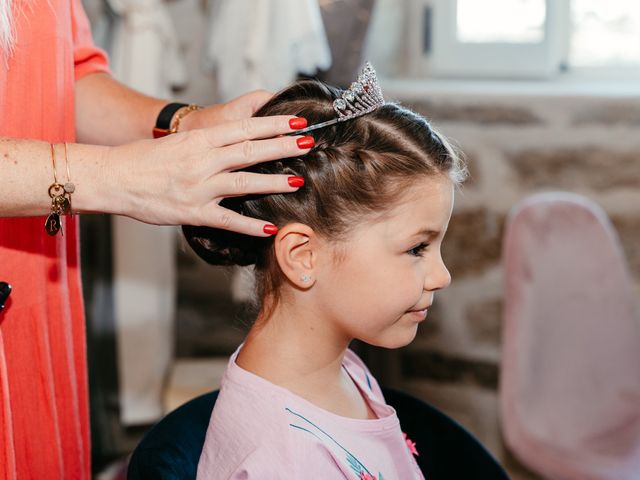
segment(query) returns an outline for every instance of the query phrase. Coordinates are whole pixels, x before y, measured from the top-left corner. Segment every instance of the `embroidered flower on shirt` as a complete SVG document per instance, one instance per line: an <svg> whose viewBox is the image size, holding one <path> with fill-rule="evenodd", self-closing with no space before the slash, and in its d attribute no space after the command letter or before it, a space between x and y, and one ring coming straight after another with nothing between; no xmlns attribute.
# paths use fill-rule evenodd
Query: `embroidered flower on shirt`
<svg viewBox="0 0 640 480"><path fill-rule="evenodd" d="M415 456L419 456L419 454L416 448L416 443L410 440L407 436L407 434L403 432L403 437L410 452Z"/></svg>
<svg viewBox="0 0 640 480"><path fill-rule="evenodd" d="M383 476L381 472L379 472L377 477L369 472L352 454L348 453L347 460L350 465L352 469L358 476L358 480L384 480Z"/></svg>
<svg viewBox="0 0 640 480"><path fill-rule="evenodd" d="M382 474L380 472L378 477L375 477L375 476L365 472L361 472L361 475L359 480L383 480Z"/></svg>

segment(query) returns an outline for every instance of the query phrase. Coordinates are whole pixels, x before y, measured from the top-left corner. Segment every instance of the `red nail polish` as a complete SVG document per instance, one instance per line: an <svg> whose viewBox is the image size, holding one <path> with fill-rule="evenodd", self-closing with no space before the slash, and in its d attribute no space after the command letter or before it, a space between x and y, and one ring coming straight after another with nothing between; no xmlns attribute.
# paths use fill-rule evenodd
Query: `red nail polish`
<svg viewBox="0 0 640 480"><path fill-rule="evenodd" d="M305 136L298 139L297 140L297 144L300 149L309 149L314 147L315 145L315 141L313 137L311 136Z"/></svg>
<svg viewBox="0 0 640 480"><path fill-rule="evenodd" d="M275 235L278 231L278 227L274 225L268 224L269 225L265 225L263 228L264 233L271 235Z"/></svg>
<svg viewBox="0 0 640 480"><path fill-rule="evenodd" d="M294 187L301 187L304 185L305 181L303 177L299 176L292 176L288 178L288 182L289 186Z"/></svg>
<svg viewBox="0 0 640 480"><path fill-rule="evenodd" d="M289 125L292 130L298 130L307 127L307 120L304 118L298 117L289 120Z"/></svg>

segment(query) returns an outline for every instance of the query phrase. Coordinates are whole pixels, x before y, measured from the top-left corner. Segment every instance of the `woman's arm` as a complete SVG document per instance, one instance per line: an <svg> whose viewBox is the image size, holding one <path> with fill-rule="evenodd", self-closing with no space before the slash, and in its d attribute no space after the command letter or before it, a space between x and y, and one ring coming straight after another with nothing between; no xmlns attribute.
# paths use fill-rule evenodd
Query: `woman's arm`
<svg viewBox="0 0 640 480"><path fill-rule="evenodd" d="M48 187L54 182L53 163L49 144L41 141L6 138L0 138L0 157L2 157L2 180L4 188L0 189L0 217L45 215L51 212L51 198L48 194ZM83 145L69 145L69 152L73 162L70 166L71 180L80 187L72 196L72 205L74 212L89 211L103 211L99 202L103 194L101 187L110 183L104 164L107 147ZM58 144L56 150L56 170L59 183L64 183L67 179L63 145Z"/></svg>
<svg viewBox="0 0 640 480"><path fill-rule="evenodd" d="M159 112L169 101L150 97L133 90L104 73L97 73L84 76L76 84L76 113L77 137L79 142L91 144L117 145L151 137L151 133ZM256 91L225 104L215 105L189 114L180 122L180 131L210 127L226 122L251 117L255 111L271 97L270 93L263 91Z"/></svg>
<svg viewBox="0 0 640 480"><path fill-rule="evenodd" d="M158 113L169 102L144 95L127 87L114 79L106 73L96 73L84 76L76 82L75 91L76 128L77 140L82 143L108 145L117 145L151 137L152 128L154 127Z"/></svg>
<svg viewBox="0 0 640 480"><path fill-rule="evenodd" d="M106 74L96 73L81 78L76 85L77 140L85 144L68 144L70 179L77 187L71 196L73 213L97 212L124 215L149 223L164 225L205 225L255 235L265 235L264 228L270 222L246 217L218 206L223 197L250 194L292 192L300 188L289 185L289 175L262 175L233 171L261 162L306 154L313 145L312 137L299 144L301 137L277 137L301 127L288 123L295 117L250 118L254 111L271 96L265 92L255 92L223 105L210 107L187 115L181 123L181 133L156 140L150 139L157 115L167 102L143 95L119 83ZM3 187L0 191L0 216L26 216L47 215L51 210L51 199L47 192L54 179L50 145L42 141L0 138ZM59 184L68 182L63 143L56 146L56 169Z"/></svg>
<svg viewBox="0 0 640 480"><path fill-rule="evenodd" d="M296 191L298 187L289 186L289 175L263 175L234 171L260 162L303 155L314 145L311 137L278 136L293 131L289 123L291 115L247 119L221 124L215 127L184 132L156 140L143 140L114 147L76 144L68 144L70 179L76 187L72 197L73 212L98 212L125 215L147 223L163 225L205 225L253 235L265 235L264 228L270 222L246 217L219 206L221 200L228 196ZM0 191L0 216L24 216L43 215L50 212L51 200L46 191L54 180L50 145L41 141L0 138L1 172L3 187ZM58 182L64 183L68 180L64 158L64 145L58 144L56 148Z"/></svg>

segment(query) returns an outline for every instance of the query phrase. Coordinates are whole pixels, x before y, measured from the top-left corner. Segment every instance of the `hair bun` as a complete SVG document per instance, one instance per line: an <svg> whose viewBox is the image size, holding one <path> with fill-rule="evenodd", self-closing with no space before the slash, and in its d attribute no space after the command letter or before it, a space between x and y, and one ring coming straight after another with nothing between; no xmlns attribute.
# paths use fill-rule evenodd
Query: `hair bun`
<svg viewBox="0 0 640 480"><path fill-rule="evenodd" d="M270 237L257 237L242 234L222 229L203 226L182 225L182 230L187 242L197 255L209 264L226 266L235 265L244 266L256 264L261 251L266 245L266 240ZM231 197L225 198L220 202L220 206L243 215L245 214L246 202L255 197L249 195L242 197Z"/></svg>
<svg viewBox="0 0 640 480"><path fill-rule="evenodd" d="M192 226L184 225L182 228L183 233L189 245L199 257L208 263L214 265L234 265L245 266L255 264L257 260L260 247L259 242L265 240L261 237L254 237L225 230L201 226Z"/></svg>

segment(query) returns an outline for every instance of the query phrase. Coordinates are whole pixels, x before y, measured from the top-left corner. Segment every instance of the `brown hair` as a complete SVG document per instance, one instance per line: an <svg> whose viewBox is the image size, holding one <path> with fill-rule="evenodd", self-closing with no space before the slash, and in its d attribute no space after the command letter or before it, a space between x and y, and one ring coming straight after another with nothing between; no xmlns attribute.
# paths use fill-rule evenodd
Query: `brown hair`
<svg viewBox="0 0 640 480"><path fill-rule="evenodd" d="M383 214L405 189L426 177L445 175L458 187L466 178L467 170L462 159L449 144L423 117L396 104L387 104L368 114L311 132L317 144L306 156L263 163L246 169L253 172L297 175L305 178L305 185L293 193L225 198L220 205L245 215L266 220L279 226L298 221L309 226L318 234L332 241L340 242L349 232L349 226L356 222ZM219 265L255 265L258 299L263 302L268 299L271 307L276 305L283 276L275 258L272 237L253 237L207 227L183 226L183 231L189 244L199 256L209 263ZM294 84L275 96L257 112L254 116L295 115L306 118L310 125L334 118L333 100L339 97L340 91L316 81L306 80Z"/></svg>

